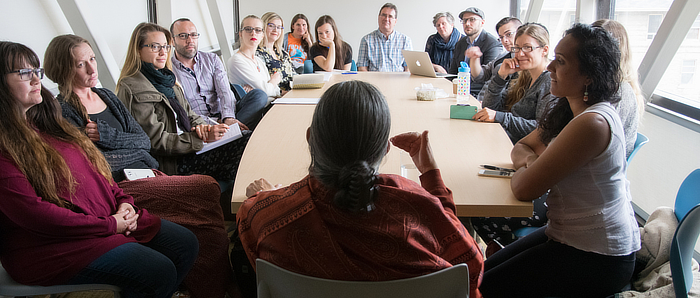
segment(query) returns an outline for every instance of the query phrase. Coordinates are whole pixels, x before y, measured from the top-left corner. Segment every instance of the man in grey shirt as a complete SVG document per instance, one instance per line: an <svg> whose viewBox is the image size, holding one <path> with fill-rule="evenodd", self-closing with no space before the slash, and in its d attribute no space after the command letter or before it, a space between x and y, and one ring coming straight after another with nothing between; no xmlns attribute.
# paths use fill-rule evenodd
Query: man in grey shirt
<svg viewBox="0 0 700 298"><path fill-rule="evenodd" d="M182 87L186 98L194 111L212 123L216 122L231 125L238 123L242 130L254 129L262 117L264 108L267 103L267 94L261 90L254 89L246 94L241 94L237 101L227 77L227 73L221 60L216 54L198 51L198 42L199 34L195 26L189 19L183 18L177 20L171 25L170 30L173 36L175 52L171 59L173 66L173 71Z"/></svg>

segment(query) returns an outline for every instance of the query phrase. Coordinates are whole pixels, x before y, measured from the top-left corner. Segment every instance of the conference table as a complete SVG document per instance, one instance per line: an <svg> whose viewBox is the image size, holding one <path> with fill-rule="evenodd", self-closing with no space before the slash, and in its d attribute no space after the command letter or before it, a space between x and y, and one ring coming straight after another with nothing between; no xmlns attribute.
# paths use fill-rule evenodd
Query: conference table
<svg viewBox="0 0 700 298"><path fill-rule="evenodd" d="M484 164L512 168L510 153L513 146L500 124L494 123L483 123L470 120L450 119L450 105L456 104L451 82L443 78L432 78L412 75L408 72L398 73L361 72L354 74L334 73L321 89L295 89L287 93L284 98L318 98L330 85L347 80L360 80L374 84L385 96L391 112L391 136L406 132L428 130L431 147L446 186L452 190L458 216L469 217L532 217L533 208L531 202L523 202L516 200L510 188L510 179L506 178L479 176L480 165ZM256 179L265 178L271 183L285 186L300 180L308 174L310 159L306 135L315 108L314 104L275 104L266 114L253 133L243 154L235 181L231 203L231 211L235 214L246 197L246 187ZM418 174L408 154L392 146L380 166L380 173L401 175L419 183ZM415 88L423 84L430 84L445 91L449 97L428 101L417 101ZM480 107L480 103L471 96L468 104Z"/></svg>

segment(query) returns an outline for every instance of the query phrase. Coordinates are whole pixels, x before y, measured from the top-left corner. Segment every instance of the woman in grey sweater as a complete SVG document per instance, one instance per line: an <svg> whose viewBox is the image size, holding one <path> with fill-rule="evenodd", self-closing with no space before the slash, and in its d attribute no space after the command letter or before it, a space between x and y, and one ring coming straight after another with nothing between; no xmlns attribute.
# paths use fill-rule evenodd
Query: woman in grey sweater
<svg viewBox="0 0 700 298"><path fill-rule="evenodd" d="M549 72L545 70L548 63L547 55L549 48L549 34L545 27L536 23L529 23L520 27L516 34L515 44L511 49L514 58L504 60L496 75L494 75L488 85L486 92L482 92L479 97L482 102L482 108L472 119L484 122L498 122L503 127L513 143L530 133L536 127L537 119L546 108L550 95L550 82ZM508 76L517 72L519 78L511 80L505 80Z"/></svg>

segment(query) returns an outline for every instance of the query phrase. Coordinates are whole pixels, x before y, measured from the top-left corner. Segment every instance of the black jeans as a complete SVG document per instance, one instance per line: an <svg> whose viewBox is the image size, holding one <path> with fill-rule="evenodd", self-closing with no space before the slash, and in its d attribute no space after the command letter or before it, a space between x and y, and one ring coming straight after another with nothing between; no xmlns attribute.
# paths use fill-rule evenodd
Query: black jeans
<svg viewBox="0 0 700 298"><path fill-rule="evenodd" d="M502 249L487 259L484 264L484 275L480 290L484 298L503 297L605 297L620 291L630 280L633 273L635 262L635 253L624 256L610 256L579 250L575 248L549 239L545 234L545 226L518 240Z"/></svg>

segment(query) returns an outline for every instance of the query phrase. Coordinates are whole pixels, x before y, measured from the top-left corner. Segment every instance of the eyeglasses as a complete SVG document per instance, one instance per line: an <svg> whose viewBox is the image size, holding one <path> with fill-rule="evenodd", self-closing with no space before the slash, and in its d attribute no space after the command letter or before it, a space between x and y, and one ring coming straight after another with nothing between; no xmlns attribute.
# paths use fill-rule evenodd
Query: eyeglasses
<svg viewBox="0 0 700 298"><path fill-rule="evenodd" d="M505 38L509 38L511 37L516 33L512 32L507 32L503 35L499 35L499 41L503 40Z"/></svg>
<svg viewBox="0 0 700 298"><path fill-rule="evenodd" d="M176 35L179 39L184 40L185 40L189 37L191 37L193 39L197 39L201 36L200 35L199 33L181 33Z"/></svg>
<svg viewBox="0 0 700 298"><path fill-rule="evenodd" d="M276 26L276 25L272 23L268 23L267 26L270 30L278 29L276 30L280 31L284 29L284 27L282 26Z"/></svg>
<svg viewBox="0 0 700 298"><path fill-rule="evenodd" d="M29 69L18 69L20 70L9 72L12 73L19 73L20 79L24 81L28 81L32 80L32 74L36 75L40 80L43 79L45 70L43 69L45 68L35 68L31 69L27 68Z"/></svg>
<svg viewBox="0 0 700 298"><path fill-rule="evenodd" d="M263 29L259 27L255 27L255 28L248 26L245 27L241 29L247 33L253 33L251 32L255 31L255 33L259 34L263 32Z"/></svg>
<svg viewBox="0 0 700 298"><path fill-rule="evenodd" d="M521 51L522 49L522 52L527 53L531 52L536 49L538 48L542 48L542 46L538 46L534 47L530 46L516 47L515 46L511 47L511 53L517 53Z"/></svg>
<svg viewBox="0 0 700 298"><path fill-rule="evenodd" d="M161 48L165 50L165 52L169 52L171 50L172 46L170 45L161 45L157 43L153 43L153 44L142 45L142 47L150 47L152 52L160 52Z"/></svg>
<svg viewBox="0 0 700 298"><path fill-rule="evenodd" d="M473 23L481 19L477 18L478 17L471 17L469 18L465 18L461 20L462 25L463 24L468 23Z"/></svg>

